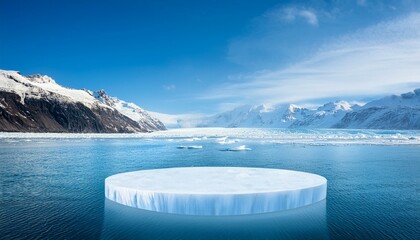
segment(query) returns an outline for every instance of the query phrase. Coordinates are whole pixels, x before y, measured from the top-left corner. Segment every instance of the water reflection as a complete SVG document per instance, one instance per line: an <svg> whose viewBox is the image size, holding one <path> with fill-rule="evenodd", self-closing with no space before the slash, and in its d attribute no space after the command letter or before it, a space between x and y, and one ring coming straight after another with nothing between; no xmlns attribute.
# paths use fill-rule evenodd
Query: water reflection
<svg viewBox="0 0 420 240"><path fill-rule="evenodd" d="M237 216L219 216L215 217L201 216L189 216L160 213L143 210L125 206L106 199L105 202L105 209L104 222L102 230L102 239L328 239L328 233L326 217L326 200L308 206L275 213Z"/></svg>

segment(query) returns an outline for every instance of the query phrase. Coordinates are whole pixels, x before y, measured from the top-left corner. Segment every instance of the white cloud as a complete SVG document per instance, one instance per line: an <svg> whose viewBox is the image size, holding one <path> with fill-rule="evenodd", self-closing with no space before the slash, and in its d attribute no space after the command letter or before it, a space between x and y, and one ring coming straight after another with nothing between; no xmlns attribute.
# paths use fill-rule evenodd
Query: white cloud
<svg viewBox="0 0 420 240"><path fill-rule="evenodd" d="M177 87L173 84L168 84L170 85L164 85L163 88L168 91L175 90L176 88Z"/></svg>
<svg viewBox="0 0 420 240"><path fill-rule="evenodd" d="M329 19L331 14L321 9L316 9L300 6L294 7L276 7L268 9L261 15L255 18L250 22L248 30L241 35L231 39L229 43L227 54L227 59L231 62L240 65L252 67L274 67L269 65L277 62L298 58L301 52L312 51L312 46L322 38L323 28L317 27L320 23L320 19ZM293 45L300 45L300 48L293 47Z"/></svg>
<svg viewBox="0 0 420 240"><path fill-rule="evenodd" d="M286 7L288 8L275 9L267 14L273 18L283 19L281 20L288 22L292 22L299 18L301 18L307 22L309 24L313 26L317 26L318 24L318 19L317 15L314 10L302 8L294 7Z"/></svg>
<svg viewBox="0 0 420 240"><path fill-rule="evenodd" d="M318 25L318 20L317 16L314 12L307 10L301 10L299 13L300 16L306 19L308 23L315 26Z"/></svg>
<svg viewBox="0 0 420 240"><path fill-rule="evenodd" d="M274 103L299 102L331 97L346 97L376 95L402 92L411 90L415 87L420 87L420 13L414 13L409 16L399 19L382 23L339 38L322 47L320 51L308 59L290 66L275 70L259 72L243 77L241 82L236 81L210 91L205 98L210 99L229 99L229 101L240 101L246 103Z"/></svg>

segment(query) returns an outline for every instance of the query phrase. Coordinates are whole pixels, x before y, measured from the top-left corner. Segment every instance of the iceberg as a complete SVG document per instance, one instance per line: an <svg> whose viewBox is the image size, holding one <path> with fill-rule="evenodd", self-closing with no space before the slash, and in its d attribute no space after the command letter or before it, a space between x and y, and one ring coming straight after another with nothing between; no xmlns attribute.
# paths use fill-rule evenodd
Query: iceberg
<svg viewBox="0 0 420 240"><path fill-rule="evenodd" d="M314 174L296 171L278 169L260 168L225 167L187 167L185 168L174 168L146 170L116 174L105 179L105 197L110 200L128 206L152 211L176 214L210 216L254 214L274 212L310 205L326 198L327 190L327 181L324 177Z"/></svg>
<svg viewBox="0 0 420 240"><path fill-rule="evenodd" d="M232 144L237 142L239 140L231 140L227 138L229 137L223 137L221 138L217 138L216 141L217 143L222 144Z"/></svg>
<svg viewBox="0 0 420 240"><path fill-rule="evenodd" d="M245 146L247 145L241 145L241 146L229 148L222 151L251 151L252 149Z"/></svg>
<svg viewBox="0 0 420 240"><path fill-rule="evenodd" d="M200 145L193 145L191 146L179 146L176 148L181 149L201 149L204 147Z"/></svg>

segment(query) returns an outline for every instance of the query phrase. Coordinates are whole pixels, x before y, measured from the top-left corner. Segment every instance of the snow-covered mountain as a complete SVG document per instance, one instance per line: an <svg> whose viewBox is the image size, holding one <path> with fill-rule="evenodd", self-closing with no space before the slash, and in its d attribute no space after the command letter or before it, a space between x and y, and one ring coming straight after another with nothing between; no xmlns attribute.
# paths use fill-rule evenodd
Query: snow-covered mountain
<svg viewBox="0 0 420 240"><path fill-rule="evenodd" d="M205 115L201 114L169 114L161 113L157 112L147 111L148 114L153 117L158 119L168 128L192 128L197 126L202 120Z"/></svg>
<svg viewBox="0 0 420 240"><path fill-rule="evenodd" d="M301 107L292 104L288 105L277 105L270 107L263 105L252 106L248 105L242 106L229 111L214 115L205 117L196 122L195 126L200 127L265 127L288 128L359 128L382 129L420 129L420 89L417 89L413 92L405 93L398 96L394 95L370 102L363 106L353 105L345 101L330 102L323 105L314 110Z"/></svg>
<svg viewBox="0 0 420 240"><path fill-rule="evenodd" d="M87 90L80 90L62 87L49 77L40 75L22 76L19 72L0 70L0 131L50 132L145 132L165 129L165 126L158 120L148 115L148 113L136 105L109 96L103 91L94 92Z"/></svg>
<svg viewBox="0 0 420 240"><path fill-rule="evenodd" d="M310 111L292 104L290 105L282 105L270 107L265 105L250 106L248 105L242 106L229 111L204 118L197 126L202 127L275 127L279 128L284 127L289 127L294 121L303 119Z"/></svg>
<svg viewBox="0 0 420 240"><path fill-rule="evenodd" d="M412 92L410 92L399 95L394 95L370 102L356 110L349 112L336 124L331 127L340 128L365 128L388 129L420 129L420 89L416 89Z"/></svg>
<svg viewBox="0 0 420 240"><path fill-rule="evenodd" d="M106 105L115 109L124 115L146 127L147 129L154 130L165 130L165 125L159 120L149 115L149 113L135 104L126 102L115 97L112 97L106 94L105 90L101 90L93 93L87 90L91 94L98 100L102 103L106 104Z"/></svg>
<svg viewBox="0 0 420 240"><path fill-rule="evenodd" d="M348 112L352 110L351 105L345 101L333 102L335 103L330 102L320 107L316 110L307 109L293 104L287 105L278 105L271 107L267 107L266 105L250 106L245 106L239 107L233 110L205 118L197 126L206 127L272 127L277 128L300 127L308 127L327 128L335 124Z"/></svg>
<svg viewBox="0 0 420 240"><path fill-rule="evenodd" d="M305 118L295 121L289 126L295 128L299 127L322 128L330 128L338 122L349 112L353 111L353 107L358 107L352 105L345 101L337 101L335 102L331 102L327 103L320 107L316 110L310 111L310 114L306 115Z"/></svg>

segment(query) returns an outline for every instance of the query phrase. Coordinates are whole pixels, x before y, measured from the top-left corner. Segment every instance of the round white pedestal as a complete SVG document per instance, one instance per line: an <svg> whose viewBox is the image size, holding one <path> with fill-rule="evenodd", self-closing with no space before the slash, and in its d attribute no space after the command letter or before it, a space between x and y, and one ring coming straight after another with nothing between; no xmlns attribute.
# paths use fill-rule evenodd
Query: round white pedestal
<svg viewBox="0 0 420 240"><path fill-rule="evenodd" d="M109 199L121 204L142 209L168 213L194 215L234 215L264 213L285 210L308 205L322 200L326 198L327 181L324 177L309 173L277 169L229 167L189 167L185 168L173 168L137 171L118 174L105 178L105 196Z"/></svg>

